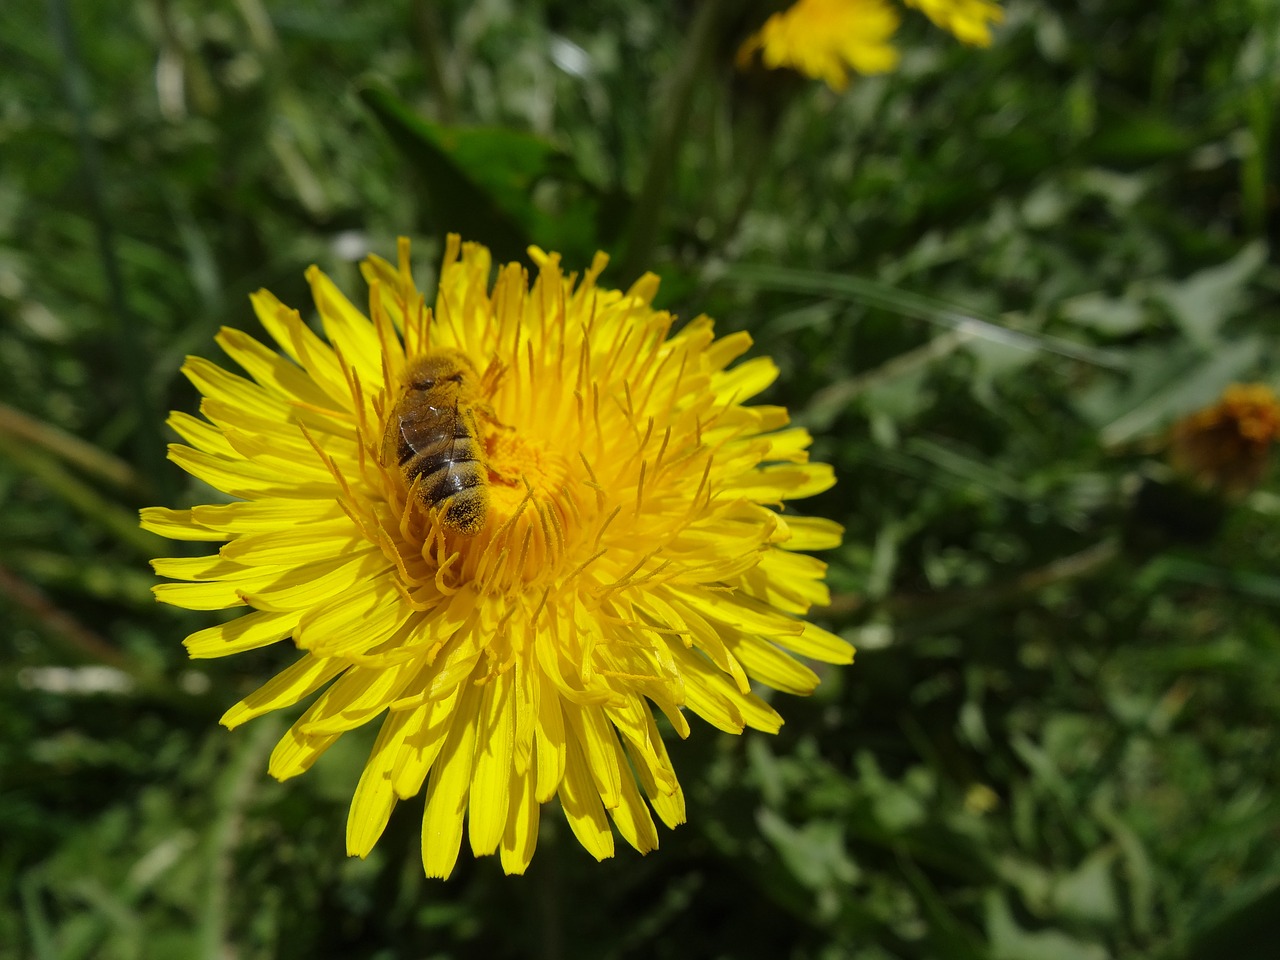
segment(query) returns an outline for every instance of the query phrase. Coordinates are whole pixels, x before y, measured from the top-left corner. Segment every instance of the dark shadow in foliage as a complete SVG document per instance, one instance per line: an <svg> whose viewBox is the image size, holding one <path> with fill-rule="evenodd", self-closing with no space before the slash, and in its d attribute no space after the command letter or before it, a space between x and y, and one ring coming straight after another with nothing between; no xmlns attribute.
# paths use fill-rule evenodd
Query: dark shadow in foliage
<svg viewBox="0 0 1280 960"><path fill-rule="evenodd" d="M396 146L418 173L434 227L439 233L458 232L489 247L498 261L521 259L530 243L563 253L571 266L588 261L598 243L608 245L616 236L617 226L625 221L626 198L606 195L583 177L571 157L554 144L527 132L496 128L447 126L424 119L384 88L366 87L359 94Z"/></svg>

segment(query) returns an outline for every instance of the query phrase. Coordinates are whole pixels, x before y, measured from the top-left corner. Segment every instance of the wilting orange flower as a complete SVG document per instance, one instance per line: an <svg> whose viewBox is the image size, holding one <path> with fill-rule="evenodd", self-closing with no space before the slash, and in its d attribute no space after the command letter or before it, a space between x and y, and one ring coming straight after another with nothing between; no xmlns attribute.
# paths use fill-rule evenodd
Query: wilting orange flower
<svg viewBox="0 0 1280 960"><path fill-rule="evenodd" d="M492 288L490 251L450 237L433 310L412 282L406 240L397 267L373 256L362 267L371 292L368 318L317 268L307 271L325 338L266 290L252 297L256 313L282 353L237 330L222 330L217 341L248 376L237 376L202 358L188 358L184 371L203 396L202 419L176 412L169 423L190 444L171 447L171 460L236 502L142 512L145 528L175 539L222 543L212 555L156 560L158 599L188 608L252 610L186 638L192 657L220 657L287 640L301 653L292 665L224 714L228 727L315 696L272 754L268 770L282 780L305 772L343 733L372 721L382 724L352 801L347 827L348 853L368 855L398 802L426 791L421 853L428 876L449 876L466 830L475 856L499 853L504 871L521 874L534 856L541 805L557 797L575 837L597 859L613 855L614 831L641 853L659 845L651 810L671 828L685 819L685 801L652 709L686 737L689 713L726 732L776 731L783 720L752 684L797 694L810 693L819 677L795 656L846 664L854 651L845 641L802 620L812 604L826 604L825 564L799 551L835 547L842 530L830 521L783 512L783 502L816 494L835 483L830 466L808 462L809 435L776 406L746 405L778 375L767 357L733 364L751 345L745 332L716 339L710 319L699 316L673 333L673 316L652 307L658 278L646 274L626 293L597 286L603 254L580 279L562 272L558 256L534 249L535 282L518 263L502 267Z"/></svg>
<svg viewBox="0 0 1280 960"><path fill-rule="evenodd" d="M1259 484L1267 466L1271 446L1280 435L1280 406L1273 391L1263 384L1237 384L1228 387L1218 403L1189 415L1175 424L1170 433L1169 456L1171 465L1201 486L1233 497L1249 492Z"/></svg>

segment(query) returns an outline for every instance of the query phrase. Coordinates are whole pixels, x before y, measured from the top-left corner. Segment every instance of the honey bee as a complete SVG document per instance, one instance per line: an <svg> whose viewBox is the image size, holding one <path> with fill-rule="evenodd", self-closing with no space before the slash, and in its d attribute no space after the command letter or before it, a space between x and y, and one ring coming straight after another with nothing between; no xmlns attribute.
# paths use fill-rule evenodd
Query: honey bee
<svg viewBox="0 0 1280 960"><path fill-rule="evenodd" d="M439 511L441 524L461 535L474 536L485 523L488 501L488 471L476 413L479 397L479 378L471 361L458 350L432 350L407 366L402 379L404 390L388 418L382 446L382 461L389 468L394 462L406 483L425 507Z"/></svg>

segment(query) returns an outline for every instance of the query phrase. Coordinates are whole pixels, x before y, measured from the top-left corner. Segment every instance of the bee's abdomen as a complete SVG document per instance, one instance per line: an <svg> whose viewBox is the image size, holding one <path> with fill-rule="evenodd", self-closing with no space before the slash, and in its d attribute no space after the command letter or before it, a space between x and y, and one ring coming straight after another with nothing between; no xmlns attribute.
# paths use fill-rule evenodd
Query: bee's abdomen
<svg viewBox="0 0 1280 960"><path fill-rule="evenodd" d="M386 423L380 459L384 467L395 465L417 502L435 512L442 525L468 537L478 533L485 523L488 500L488 467L472 401L475 395L476 371L470 360L461 351L446 349L427 353L408 365L402 376L403 390Z"/></svg>
<svg viewBox="0 0 1280 960"><path fill-rule="evenodd" d="M486 517L488 476L482 448L474 434L474 429L464 416L432 416L437 411L432 410L425 418L403 417L399 423L397 451L399 464L406 483L416 487L417 494L426 506L438 508L446 525L468 535L478 532Z"/></svg>
<svg viewBox="0 0 1280 960"><path fill-rule="evenodd" d="M403 466L405 478L411 484L417 479L419 492L428 502L436 504L472 488L484 485L487 481L487 472L475 440L470 437L446 439L416 452Z"/></svg>

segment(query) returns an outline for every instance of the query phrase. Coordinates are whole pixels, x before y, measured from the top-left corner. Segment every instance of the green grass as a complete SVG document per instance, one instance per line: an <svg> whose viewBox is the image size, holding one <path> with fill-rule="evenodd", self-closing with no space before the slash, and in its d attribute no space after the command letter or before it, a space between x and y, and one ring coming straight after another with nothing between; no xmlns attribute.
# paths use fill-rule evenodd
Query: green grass
<svg viewBox="0 0 1280 960"><path fill-rule="evenodd" d="M1212 520L1198 542L1133 494L1155 470L1147 440L1239 379L1280 384L1277 141L1271 126L1280 98L1280 4L1013 1L992 50L967 50L910 15L898 74L855 82L845 96L777 73L735 74L731 54L762 12L722 3L699 59L685 5L603 0L593 3L139 3L0 6L0 709L1 957L225 957L735 957L1048 960L1264 958L1276 940L1280 852L1280 538L1275 481L1237 505L1174 502L1172 516ZM179 641L213 619L153 604L145 560L174 549L134 529L135 508L204 496L163 457L166 409L194 410L198 399L177 373L183 354L219 355L211 340L220 324L256 329L246 294L263 286L305 309L304 267L317 262L359 303L358 257L409 234L425 285L449 229L516 257L532 241L583 267L598 244L616 255L603 281L625 288L644 265L663 275L661 303L685 317L711 313L722 332L746 328L784 372L767 402L787 403L841 483L805 507L846 524L846 544L829 557L835 602L819 619L861 647L854 667L828 670L811 700L783 698L780 736L725 737L696 721L692 739L669 744L689 797L689 820L653 853L594 864L550 807L530 875L506 880L496 861L463 859L448 884L423 880L417 852L420 801L403 804L368 861L344 858L341 829L370 737L348 736L308 776L280 785L265 776L273 720L228 733L215 720L278 663L272 652L191 664ZM683 70L693 70L685 130L658 107Z"/></svg>

